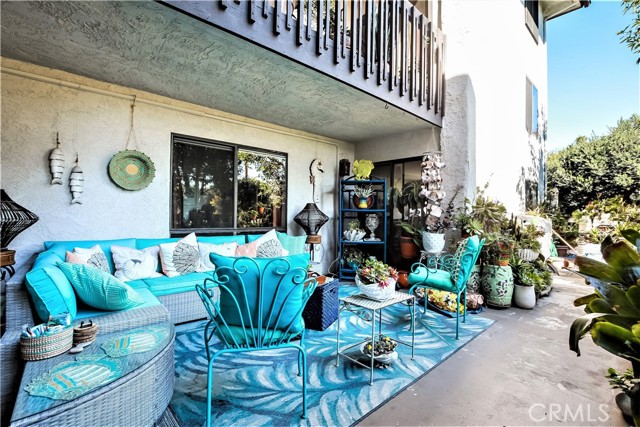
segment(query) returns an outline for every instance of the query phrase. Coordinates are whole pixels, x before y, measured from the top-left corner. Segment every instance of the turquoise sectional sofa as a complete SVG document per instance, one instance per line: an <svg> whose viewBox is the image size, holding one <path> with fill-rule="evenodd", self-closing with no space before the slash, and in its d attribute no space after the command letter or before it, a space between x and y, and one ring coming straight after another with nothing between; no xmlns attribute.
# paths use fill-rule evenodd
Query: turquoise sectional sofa
<svg viewBox="0 0 640 427"><path fill-rule="evenodd" d="M111 273L115 270L111 250L112 245L140 250L165 243L178 242L180 238L128 238L111 240L44 241L44 250L37 256L31 269L26 275L24 284L7 284L7 318L6 331L0 340L0 351L2 375L2 388L0 397L3 414L9 414L21 378L24 365L20 356L20 331L23 324L35 325L42 322L47 315L62 311L71 298L76 298L74 325L85 319L91 319L99 325L100 332L109 333L160 323L177 324L206 318L207 313L195 289L197 284L203 284L206 278L213 278L213 271L196 272L170 277L163 275L126 282L144 302L134 307L115 311L99 310L84 304L76 297L69 280L56 263L65 261L66 252L78 248L88 248L99 245L106 257ZM258 239L262 234L228 236L197 236L198 243L218 244L235 242L241 245ZM291 255L304 249L304 236L289 236L278 232L278 238ZM142 415L156 417L158 413L158 408L169 403L167 402L153 402L153 412ZM165 373L167 386L173 387L173 369L168 369Z"/></svg>

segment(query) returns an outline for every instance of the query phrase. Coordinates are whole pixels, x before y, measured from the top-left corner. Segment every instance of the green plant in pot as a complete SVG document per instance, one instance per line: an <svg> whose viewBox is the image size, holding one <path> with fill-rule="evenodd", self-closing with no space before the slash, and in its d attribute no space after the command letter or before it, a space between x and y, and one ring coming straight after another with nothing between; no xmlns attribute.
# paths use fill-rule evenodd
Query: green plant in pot
<svg viewBox="0 0 640 427"><path fill-rule="evenodd" d="M515 253L511 255L510 265L514 279L514 301L518 307L528 309L534 308L536 304L536 296L535 292L537 283L539 279L536 269L532 263L523 260Z"/></svg>
<svg viewBox="0 0 640 427"><path fill-rule="evenodd" d="M544 235L544 231L539 230L534 224L527 224L525 227L519 226L515 228L515 247L518 253L518 256L525 261L534 261L538 256L541 249L541 245L538 239Z"/></svg>
<svg viewBox="0 0 640 427"><path fill-rule="evenodd" d="M620 238L605 237L601 244L601 252L605 263L586 257L577 257L576 261L579 271L594 288L594 293L574 300L574 305L583 306L587 314L575 320L570 329L569 348L580 355L579 342L586 334L590 334L594 343L609 352L630 361L635 383L625 394L628 400L631 416L636 426L640 426L640 253L640 231L629 229L619 230Z"/></svg>
<svg viewBox="0 0 640 427"><path fill-rule="evenodd" d="M397 188L393 188L391 192L391 197L396 208L403 216L406 219L397 223L402 229L401 245L401 251L402 257L408 259L415 258L422 243L422 236L423 226L422 213L424 209L424 200L420 196L420 181L415 181L406 184L400 192Z"/></svg>
<svg viewBox="0 0 640 427"><path fill-rule="evenodd" d="M365 209L371 207L373 201L372 197L373 197L374 190L372 185L359 185L354 187L354 205L358 208Z"/></svg>
<svg viewBox="0 0 640 427"><path fill-rule="evenodd" d="M355 270L365 262L366 256L363 251L356 247L352 246L346 246L343 253L342 258L348 267Z"/></svg>

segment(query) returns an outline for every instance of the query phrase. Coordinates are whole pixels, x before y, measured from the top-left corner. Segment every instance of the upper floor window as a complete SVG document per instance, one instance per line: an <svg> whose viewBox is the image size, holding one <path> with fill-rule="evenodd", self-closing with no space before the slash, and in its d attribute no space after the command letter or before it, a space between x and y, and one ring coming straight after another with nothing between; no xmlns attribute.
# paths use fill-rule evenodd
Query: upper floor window
<svg viewBox="0 0 640 427"><path fill-rule="evenodd" d="M197 230L210 233L226 233L247 230L256 231L261 228L284 228L286 221L287 154L259 150L251 148L179 135L173 135L172 170L171 231L175 233Z"/></svg>
<svg viewBox="0 0 640 427"><path fill-rule="evenodd" d="M539 8L539 4L538 0L524 0L524 6L525 24L534 39L537 44L540 39L544 40L544 35L545 25L544 18L540 12Z"/></svg>

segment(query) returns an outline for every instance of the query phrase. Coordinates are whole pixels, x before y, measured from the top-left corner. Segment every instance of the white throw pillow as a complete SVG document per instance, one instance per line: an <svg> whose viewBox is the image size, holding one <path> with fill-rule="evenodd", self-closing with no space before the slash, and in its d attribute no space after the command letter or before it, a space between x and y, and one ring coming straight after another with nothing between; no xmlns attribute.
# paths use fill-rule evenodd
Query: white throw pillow
<svg viewBox="0 0 640 427"><path fill-rule="evenodd" d="M110 268L105 253L98 244L90 248L85 248L75 247L72 252L66 251L65 261L74 264L84 264L92 266L111 274Z"/></svg>
<svg viewBox="0 0 640 427"><path fill-rule="evenodd" d="M159 247L155 246L140 250L128 247L112 246L111 250L115 267L115 271L114 276L121 280L126 281L157 277L162 275L156 271L159 263L158 255L159 251Z"/></svg>
<svg viewBox="0 0 640 427"><path fill-rule="evenodd" d="M214 253L225 256L234 256L238 243L236 242L231 242L220 244L205 243L199 242L200 262L199 272L211 271L215 271L215 266L210 259L210 253Z"/></svg>
<svg viewBox="0 0 640 427"><path fill-rule="evenodd" d="M195 233L191 233L177 242L160 244L160 257L164 274L169 277L173 277L188 274L196 271L200 265L200 257L197 239Z"/></svg>
<svg viewBox="0 0 640 427"><path fill-rule="evenodd" d="M267 257L271 258L283 256L289 253L285 250L277 237L275 229L273 229L251 242L237 247L236 256L260 257L258 258Z"/></svg>

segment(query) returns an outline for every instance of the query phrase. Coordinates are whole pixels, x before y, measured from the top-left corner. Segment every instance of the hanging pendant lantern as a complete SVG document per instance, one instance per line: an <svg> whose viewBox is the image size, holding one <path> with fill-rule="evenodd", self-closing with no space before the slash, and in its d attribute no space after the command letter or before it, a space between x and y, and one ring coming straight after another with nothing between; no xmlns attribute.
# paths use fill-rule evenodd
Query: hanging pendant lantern
<svg viewBox="0 0 640 427"><path fill-rule="evenodd" d="M300 212L294 217L294 221L301 226L307 235L306 243L311 244L319 244L321 241L321 236L317 234L320 229L330 218L320 210L315 203L307 203L301 212Z"/></svg>

